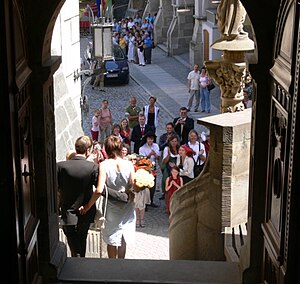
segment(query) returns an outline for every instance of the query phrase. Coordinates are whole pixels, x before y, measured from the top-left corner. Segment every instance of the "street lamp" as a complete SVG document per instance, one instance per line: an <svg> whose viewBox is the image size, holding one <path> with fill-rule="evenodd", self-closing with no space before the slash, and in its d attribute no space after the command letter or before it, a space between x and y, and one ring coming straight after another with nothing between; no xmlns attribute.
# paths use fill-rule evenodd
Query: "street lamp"
<svg viewBox="0 0 300 284"><path fill-rule="evenodd" d="M93 35L94 57L97 58L103 58L104 60L111 59L113 56L113 49L112 32L113 24L104 22L105 18L101 18L99 19L103 21L100 23L96 23L92 24L93 29L94 31Z"/></svg>
<svg viewBox="0 0 300 284"><path fill-rule="evenodd" d="M113 24L105 22L105 17L100 17L102 18L98 18L99 22L92 24L93 32L93 54L94 58L98 61L100 65L100 69L98 75L100 75L100 88L101 90L104 86L105 64L105 60L108 60L113 58L113 49L112 32Z"/></svg>

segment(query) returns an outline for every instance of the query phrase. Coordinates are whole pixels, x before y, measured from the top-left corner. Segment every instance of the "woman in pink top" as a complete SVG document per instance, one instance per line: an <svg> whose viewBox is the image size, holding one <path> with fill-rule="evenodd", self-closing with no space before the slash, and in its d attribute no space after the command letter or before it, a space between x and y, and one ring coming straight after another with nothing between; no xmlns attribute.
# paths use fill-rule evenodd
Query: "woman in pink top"
<svg viewBox="0 0 300 284"><path fill-rule="evenodd" d="M108 101L104 99L102 102L101 108L99 109L100 113L98 117L99 126L100 130L100 135L99 140L102 145L107 136L111 135L113 122L112 121L112 117L110 109L108 107Z"/></svg>

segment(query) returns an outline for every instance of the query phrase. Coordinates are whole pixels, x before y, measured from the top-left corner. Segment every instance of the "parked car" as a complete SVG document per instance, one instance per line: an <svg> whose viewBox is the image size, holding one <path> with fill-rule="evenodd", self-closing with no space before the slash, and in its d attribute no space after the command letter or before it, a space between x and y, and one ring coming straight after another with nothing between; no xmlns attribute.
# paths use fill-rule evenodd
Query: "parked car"
<svg viewBox="0 0 300 284"><path fill-rule="evenodd" d="M114 44L113 46L113 50L114 58L110 60L106 60L105 63L106 73L104 79L104 83L106 84L110 84L110 82L116 82L124 84L128 84L129 82L129 67L127 57L124 53L120 46L118 44Z"/></svg>

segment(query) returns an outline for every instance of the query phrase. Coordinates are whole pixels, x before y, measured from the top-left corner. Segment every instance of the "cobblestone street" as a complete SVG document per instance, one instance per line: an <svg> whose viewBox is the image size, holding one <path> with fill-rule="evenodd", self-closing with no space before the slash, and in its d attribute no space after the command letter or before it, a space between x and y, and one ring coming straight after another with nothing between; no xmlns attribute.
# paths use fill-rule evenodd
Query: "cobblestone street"
<svg viewBox="0 0 300 284"><path fill-rule="evenodd" d="M128 245L127 248L126 259L169 259L169 251L168 228L169 224L168 217L166 210L165 202L158 199L161 194L161 189L160 185L161 175L158 170L157 185L155 196L155 202L160 207L156 208L149 207L147 212L145 214L145 220L146 228L137 228L136 239L136 243ZM129 97L132 95L136 96L137 100L137 104L141 107L147 104L149 95L134 80L130 80L129 85L111 86L104 87L105 92L100 91L99 88L92 89L92 87L89 83L85 88L85 93L88 97L89 103L89 113L84 115L83 120L83 127L85 134L90 135L91 121L94 109L99 108L103 99L107 99L109 103L109 107L112 111L113 119L115 123L119 122L124 116L125 112L125 108L129 103ZM157 131L158 137L164 130L164 123L171 120L171 117L166 113L162 112L161 123Z"/></svg>
<svg viewBox="0 0 300 284"><path fill-rule="evenodd" d="M173 58L168 56L158 47L153 50L152 64L145 67L141 67L132 63L129 65L131 77L130 81L128 85L119 85L105 86L101 92L99 88L92 89L92 84L87 83L83 89L83 93L88 97L88 111L84 112L82 120L83 128L85 134L90 135L91 121L94 110L100 107L103 99L107 99L109 108L111 109L114 123L119 123L125 114L125 109L129 104L129 99L132 94L137 98L137 105L142 107L148 104L149 95L157 96L157 104L160 108L159 119L159 126L156 133L158 138L165 130L165 124L171 121L179 115L179 108L186 105L187 97L187 81L186 77L189 71L186 65ZM159 168L158 170L156 192L154 198L155 203L159 205L159 208L148 207L148 211L145 214L145 228L137 228L136 237L136 242L127 246L126 259L138 259L169 260L169 242L168 235L169 221L164 200L159 200L161 193L161 173ZM218 113L219 96L217 93L213 93L212 100L212 114ZM81 38L81 52L83 53L88 43L89 38ZM195 119L204 115L203 113L194 113L190 112L189 116ZM195 128L198 132L205 129L195 122ZM82 82L88 77L83 76Z"/></svg>

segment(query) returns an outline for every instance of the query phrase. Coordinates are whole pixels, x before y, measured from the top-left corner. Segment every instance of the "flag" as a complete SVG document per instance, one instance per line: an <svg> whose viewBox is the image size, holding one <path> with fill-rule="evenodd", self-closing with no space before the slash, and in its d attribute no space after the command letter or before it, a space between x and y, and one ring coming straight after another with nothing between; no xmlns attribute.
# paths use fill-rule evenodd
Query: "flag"
<svg viewBox="0 0 300 284"><path fill-rule="evenodd" d="M109 17L112 19L110 19L112 22L113 15L112 0L106 0L106 7L107 5L106 10L106 15L109 19Z"/></svg>
<svg viewBox="0 0 300 284"><path fill-rule="evenodd" d="M96 0L97 10L97 17L100 17L101 15L100 8L101 4L101 0Z"/></svg>
<svg viewBox="0 0 300 284"><path fill-rule="evenodd" d="M104 17L105 16L106 4L107 1L105 0L101 0L102 6L102 10L101 8L102 13L101 17Z"/></svg>
<svg viewBox="0 0 300 284"><path fill-rule="evenodd" d="M114 1L110 0L96 0L101 2L100 8L101 6L101 14L100 12L101 16L102 17L108 17L108 19L111 15L113 10L112 3Z"/></svg>
<svg viewBox="0 0 300 284"><path fill-rule="evenodd" d="M106 4L108 9L110 10L112 6L112 0L106 0Z"/></svg>

